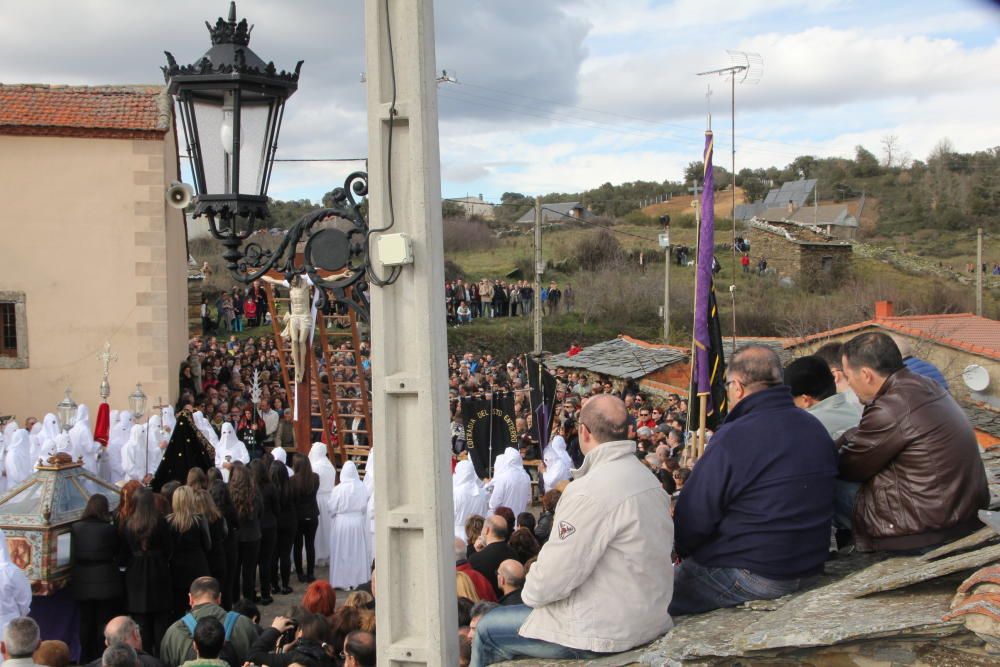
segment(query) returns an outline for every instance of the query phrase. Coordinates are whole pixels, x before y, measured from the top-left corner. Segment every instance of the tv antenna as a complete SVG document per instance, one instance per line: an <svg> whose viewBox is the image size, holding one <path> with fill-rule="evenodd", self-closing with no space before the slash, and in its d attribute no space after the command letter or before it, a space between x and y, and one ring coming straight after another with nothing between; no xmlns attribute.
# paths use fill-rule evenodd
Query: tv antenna
<svg viewBox="0 0 1000 667"><path fill-rule="evenodd" d="M754 85L760 82L763 72L763 58L759 53L731 50L726 50L730 60L730 66L697 73L698 77L713 75L727 77L731 84L731 161L732 219L733 242L732 263L733 284L729 286L733 304L733 327L732 334L734 351L736 347L736 309L735 282L737 274L737 231L736 208L735 121L735 88L737 83Z"/></svg>

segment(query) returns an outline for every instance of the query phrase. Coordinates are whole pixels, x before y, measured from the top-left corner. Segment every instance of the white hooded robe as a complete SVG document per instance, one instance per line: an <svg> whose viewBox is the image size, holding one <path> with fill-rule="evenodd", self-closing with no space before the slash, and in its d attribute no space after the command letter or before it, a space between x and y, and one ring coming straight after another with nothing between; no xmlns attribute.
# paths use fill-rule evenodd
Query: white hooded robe
<svg viewBox="0 0 1000 667"><path fill-rule="evenodd" d="M323 563L329 560L329 526L332 521L327 506L336 481L336 471L329 459L327 446L321 442L314 442L308 455L313 472L319 476L320 483L317 493L317 502L320 512L316 537L314 542L315 546L317 563Z"/></svg>
<svg viewBox="0 0 1000 667"><path fill-rule="evenodd" d="M250 457L246 446L237 437L235 429L231 423L225 422L222 427L222 434L218 445L215 449L215 466L221 471L224 482L229 483L230 471L224 468L223 463L240 461L245 465L249 463Z"/></svg>
<svg viewBox="0 0 1000 667"><path fill-rule="evenodd" d="M340 482L331 493L326 506L330 517L329 534L329 582L331 587L346 590L370 581L371 551L366 515L369 493L360 479L354 462L348 461L341 470Z"/></svg>
<svg viewBox="0 0 1000 667"><path fill-rule="evenodd" d="M456 538L466 540L465 523L469 516L476 515L487 516L489 497L476 475L474 465L469 459L458 461L453 478L454 532Z"/></svg>
<svg viewBox="0 0 1000 667"><path fill-rule="evenodd" d="M29 614L32 596L30 583L23 571L11 561L8 551L6 534L0 529L0 635L2 637L8 623L15 618L26 616Z"/></svg>
<svg viewBox="0 0 1000 667"><path fill-rule="evenodd" d="M68 431L71 442L71 451L74 461L82 459L84 469L93 474L98 474L98 455L101 449L101 444L93 439L88 407L84 404L80 404L77 409L77 417L73 427Z"/></svg>
<svg viewBox="0 0 1000 667"><path fill-rule="evenodd" d="M147 470L146 464L147 442L145 425L134 425L131 429L128 442L121 448L121 465L123 473L122 481L143 481Z"/></svg>
<svg viewBox="0 0 1000 667"><path fill-rule="evenodd" d="M132 428L134 424L134 419L130 411L125 410L118 413L117 419L113 421L109 433L108 445L99 465L100 477L112 484L116 484L125 478L124 468L122 466L122 449L128 443Z"/></svg>
<svg viewBox="0 0 1000 667"><path fill-rule="evenodd" d="M524 469L521 455L517 449L507 448L495 468L492 493L489 503L489 514L493 514L498 507L504 506L510 508L515 516L525 511L531 499L531 478Z"/></svg>
<svg viewBox="0 0 1000 667"><path fill-rule="evenodd" d="M8 490L12 489L19 484L33 475L35 461L31 455L31 445L28 431L24 429L19 429L11 436L11 442L7 445L4 463L7 474Z"/></svg>

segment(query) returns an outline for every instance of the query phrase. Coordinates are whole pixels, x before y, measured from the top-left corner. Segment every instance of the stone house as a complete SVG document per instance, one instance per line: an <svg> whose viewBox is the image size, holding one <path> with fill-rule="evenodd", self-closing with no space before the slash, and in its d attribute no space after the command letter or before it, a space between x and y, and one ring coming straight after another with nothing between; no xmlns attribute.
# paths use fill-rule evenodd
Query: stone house
<svg viewBox="0 0 1000 667"><path fill-rule="evenodd" d="M840 282L850 274L852 269L853 248L849 242L836 239L815 226L791 222L768 222L755 217L747 223L752 233L751 248L751 269L755 269L758 261L762 257L766 259L768 268L780 278L787 278L797 283L816 284L826 281Z"/></svg>
<svg viewBox="0 0 1000 667"><path fill-rule="evenodd" d="M172 103L163 86L120 86L86 87L34 85L0 85L0 197L4 202L0 223L5 248L0 279L0 323L3 333L0 351L0 393L3 413L23 418L53 412L66 387L72 388L74 399L96 411L103 368L97 357L107 341L119 360L111 366L112 406L124 409L136 382L141 382L152 406L157 399L176 401L179 363L187 355L187 240L183 213L166 205L165 189L180 176Z"/></svg>

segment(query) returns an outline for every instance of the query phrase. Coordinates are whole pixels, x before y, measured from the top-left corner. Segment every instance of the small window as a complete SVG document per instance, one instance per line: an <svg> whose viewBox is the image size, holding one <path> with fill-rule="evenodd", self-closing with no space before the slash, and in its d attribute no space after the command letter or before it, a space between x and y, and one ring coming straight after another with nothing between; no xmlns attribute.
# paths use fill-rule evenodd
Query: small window
<svg viewBox="0 0 1000 667"><path fill-rule="evenodd" d="M28 368L27 328L25 308L25 296L24 292L0 291L0 369L7 369Z"/></svg>
<svg viewBox="0 0 1000 667"><path fill-rule="evenodd" d="M0 302L0 355L11 357L17 357L17 333L15 304L12 302Z"/></svg>
<svg viewBox="0 0 1000 667"><path fill-rule="evenodd" d="M823 256L821 260L821 267L822 271L828 273L832 272L833 268L833 256Z"/></svg>

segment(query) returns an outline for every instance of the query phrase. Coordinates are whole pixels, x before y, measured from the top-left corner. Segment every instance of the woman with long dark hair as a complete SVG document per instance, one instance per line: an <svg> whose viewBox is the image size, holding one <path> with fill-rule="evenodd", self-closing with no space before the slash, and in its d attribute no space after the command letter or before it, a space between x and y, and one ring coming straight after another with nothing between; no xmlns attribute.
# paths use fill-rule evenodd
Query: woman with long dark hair
<svg viewBox="0 0 1000 667"><path fill-rule="evenodd" d="M239 599L238 576L238 540L239 520L227 486L221 479L221 475L217 469L213 468L209 471L209 478L215 477L210 483L209 492L213 501L226 522L228 529L224 544L225 578L219 580L222 590L222 606L228 610L232 608L232 604Z"/></svg>
<svg viewBox="0 0 1000 667"><path fill-rule="evenodd" d="M317 494L319 487L319 476L313 472L309 459L304 456L296 456L293 469L294 474L291 480L291 487L296 506L297 526L293 550L295 569L300 583L310 583L315 580L314 572L315 566L315 539L318 525L319 509L317 502ZM306 554L306 570L302 566L302 550L304 546Z"/></svg>
<svg viewBox="0 0 1000 667"><path fill-rule="evenodd" d="M170 574L171 534L166 520L156 508L156 494L146 488L141 488L134 493L134 509L125 524L124 537L128 554L125 577L125 583L128 613L140 626L144 651L156 655L162 638L171 620L171 578Z"/></svg>
<svg viewBox="0 0 1000 667"><path fill-rule="evenodd" d="M73 595L79 606L81 653L81 664L100 657L104 648L101 639L104 625L119 613L124 592L123 580L116 561L120 550L120 538L112 522L107 495L97 493L89 498L80 520L71 526L71 581Z"/></svg>
<svg viewBox="0 0 1000 667"><path fill-rule="evenodd" d="M270 605L273 601L272 594L274 559L277 544L278 518L280 507L277 491L271 480L264 460L252 461L249 467L255 481L259 495L262 501L262 512L260 518L261 539L258 563L261 605Z"/></svg>
<svg viewBox="0 0 1000 667"><path fill-rule="evenodd" d="M277 520L277 539L275 555L272 567L273 592L286 595L293 592L290 586L291 562L291 556L296 534L297 524L296 505L287 469L284 463L277 461L271 464L269 474L277 496L279 509Z"/></svg>
<svg viewBox="0 0 1000 667"><path fill-rule="evenodd" d="M244 465L235 465L230 474L229 490L238 519L238 571L240 579L240 590L242 597L248 600L256 601L255 582L261 542L261 527L260 520L263 509L263 503L250 470Z"/></svg>
<svg viewBox="0 0 1000 667"><path fill-rule="evenodd" d="M208 522L198 512L196 491L189 486L179 486L173 493L171 502L173 511L168 517L173 543L171 565L171 575L173 594L173 617L183 616L187 608L188 591L192 582L197 578L211 575L208 556L212 546Z"/></svg>

